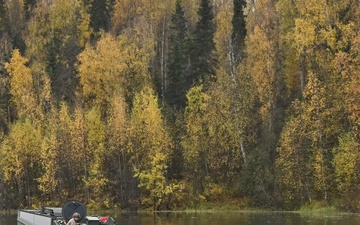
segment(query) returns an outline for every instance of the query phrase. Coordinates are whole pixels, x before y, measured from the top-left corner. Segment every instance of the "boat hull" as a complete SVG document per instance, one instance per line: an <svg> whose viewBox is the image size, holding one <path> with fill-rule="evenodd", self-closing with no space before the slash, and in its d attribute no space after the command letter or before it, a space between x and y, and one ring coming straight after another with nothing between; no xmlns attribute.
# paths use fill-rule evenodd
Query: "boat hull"
<svg viewBox="0 0 360 225"><path fill-rule="evenodd" d="M36 210L32 210L26 211L20 210L18 213L17 221L17 225L54 225L53 222L53 218L49 216L41 214L37 214Z"/></svg>

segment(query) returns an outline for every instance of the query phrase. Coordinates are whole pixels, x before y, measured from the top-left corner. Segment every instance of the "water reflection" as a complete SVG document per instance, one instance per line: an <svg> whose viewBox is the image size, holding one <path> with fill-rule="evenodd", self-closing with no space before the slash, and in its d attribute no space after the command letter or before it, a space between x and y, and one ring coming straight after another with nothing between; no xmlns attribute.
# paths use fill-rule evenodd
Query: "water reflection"
<svg viewBox="0 0 360 225"><path fill-rule="evenodd" d="M342 215L338 214L327 215L323 214L305 214L296 213L274 212L213 212L209 213L205 212L190 213L178 212L173 212L169 213L145 214L128 213L120 214L116 218L119 225L196 225L254 225L274 225L278 224L285 225L351 225L360 224L360 220L357 215L351 214Z"/></svg>
<svg viewBox="0 0 360 225"><path fill-rule="evenodd" d="M17 220L16 222L17 215L16 213L0 212L0 225L17 225Z"/></svg>
<svg viewBox="0 0 360 225"><path fill-rule="evenodd" d="M296 213L274 212L162 212L157 214L149 213L109 213L116 219L117 225L355 225L360 224L360 216L356 214L304 214ZM0 225L16 225L16 214L0 214Z"/></svg>

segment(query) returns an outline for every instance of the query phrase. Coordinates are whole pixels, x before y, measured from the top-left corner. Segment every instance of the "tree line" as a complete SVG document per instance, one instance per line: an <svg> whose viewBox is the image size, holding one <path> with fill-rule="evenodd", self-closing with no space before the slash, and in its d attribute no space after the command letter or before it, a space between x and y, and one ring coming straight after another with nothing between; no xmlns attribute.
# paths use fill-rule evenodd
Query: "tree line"
<svg viewBox="0 0 360 225"><path fill-rule="evenodd" d="M76 0L0 0L0 190L1 208L35 207L46 204L60 205L67 199L79 199L92 208L108 208L119 207L132 210L147 208L162 210L196 207L205 203L232 204L236 206L294 210L306 205L335 206L342 210L359 211L360 189L360 97L360 39L359 26L360 22L359 1L314 0L310 1L290 0Z"/></svg>

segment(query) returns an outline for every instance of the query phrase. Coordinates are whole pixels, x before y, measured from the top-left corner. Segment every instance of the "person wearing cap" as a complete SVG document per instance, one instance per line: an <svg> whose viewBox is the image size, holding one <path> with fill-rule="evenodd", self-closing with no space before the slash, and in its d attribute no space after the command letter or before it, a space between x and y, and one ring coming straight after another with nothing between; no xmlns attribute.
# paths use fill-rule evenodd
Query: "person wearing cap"
<svg viewBox="0 0 360 225"><path fill-rule="evenodd" d="M68 225L76 225L80 220L80 214L76 212L75 212L72 217L73 218L69 220L67 224Z"/></svg>

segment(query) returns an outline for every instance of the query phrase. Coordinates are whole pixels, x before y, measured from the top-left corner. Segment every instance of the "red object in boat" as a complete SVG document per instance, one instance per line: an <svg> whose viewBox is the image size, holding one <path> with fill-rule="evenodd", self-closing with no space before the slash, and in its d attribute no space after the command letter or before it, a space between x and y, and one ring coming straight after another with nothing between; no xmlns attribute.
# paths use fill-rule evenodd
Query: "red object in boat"
<svg viewBox="0 0 360 225"><path fill-rule="evenodd" d="M108 217L100 217L99 219L102 223L106 223L108 221Z"/></svg>

